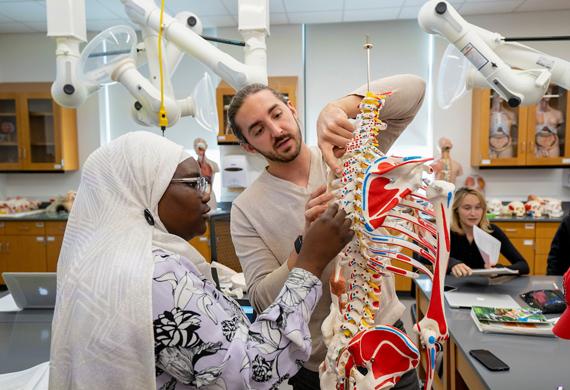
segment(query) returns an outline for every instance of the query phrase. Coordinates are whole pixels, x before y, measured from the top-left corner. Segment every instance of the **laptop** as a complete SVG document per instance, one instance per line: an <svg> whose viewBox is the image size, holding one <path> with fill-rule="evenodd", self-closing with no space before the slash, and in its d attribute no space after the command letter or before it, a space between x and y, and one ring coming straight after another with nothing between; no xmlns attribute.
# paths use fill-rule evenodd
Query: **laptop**
<svg viewBox="0 0 570 390"><path fill-rule="evenodd" d="M55 307L57 286L56 281L56 272L44 272L40 273L30 272L4 272L2 275L9 291L11 294L16 305L22 309L52 309Z"/></svg>
<svg viewBox="0 0 570 390"><path fill-rule="evenodd" d="M448 304L452 308L470 308L474 306L506 308L519 308L520 306L511 296L506 294L486 293L452 291L443 293Z"/></svg>

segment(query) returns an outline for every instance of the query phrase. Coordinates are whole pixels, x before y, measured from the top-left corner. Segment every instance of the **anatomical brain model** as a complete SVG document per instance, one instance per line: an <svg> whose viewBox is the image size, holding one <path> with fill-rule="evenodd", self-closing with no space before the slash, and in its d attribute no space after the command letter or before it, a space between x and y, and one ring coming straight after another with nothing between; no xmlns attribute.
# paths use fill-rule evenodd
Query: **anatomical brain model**
<svg viewBox="0 0 570 390"><path fill-rule="evenodd" d="M434 374L436 353L448 336L443 307L443 285L449 254L449 222L454 186L446 181L436 181L426 187L422 178L424 172L432 173L431 168L424 163L432 159L417 157L401 157L385 156L377 147L377 136L385 126L379 118L379 113L385 100L391 94L375 95L368 93L360 105L360 124L343 157L343 174L329 183L340 205L352 217L355 237L342 252L331 284L332 298L331 313L323 324L323 333L328 349L327 357L320 367L322 389L385 389L393 387L403 374L418 365L420 358L418 349L405 333L389 325L377 325L375 317L381 308L382 278L390 272L414 278L419 275L391 264L392 259L404 264L410 264L433 279L432 295L425 317L414 326L425 349L427 366L425 388L431 388ZM405 247L432 263L432 270L401 252Z"/></svg>

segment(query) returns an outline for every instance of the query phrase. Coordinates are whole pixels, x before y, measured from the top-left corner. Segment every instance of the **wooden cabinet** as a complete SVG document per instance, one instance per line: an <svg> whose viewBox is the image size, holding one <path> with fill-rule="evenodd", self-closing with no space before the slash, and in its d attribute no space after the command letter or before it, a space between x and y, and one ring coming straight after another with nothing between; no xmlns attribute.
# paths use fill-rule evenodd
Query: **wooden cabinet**
<svg viewBox="0 0 570 390"><path fill-rule="evenodd" d="M236 91L230 85L223 81L218 86L216 90L216 100L219 124L218 140L218 144L239 144L238 140L228 127L227 124L228 120L227 115L227 110L232 99ZM269 86L280 92L287 97L295 108L297 104L297 98L296 94L297 88L298 78L293 76L284 76L282 77L269 77L268 82Z"/></svg>
<svg viewBox="0 0 570 390"><path fill-rule="evenodd" d="M7 235L2 238L5 246L5 268L2 272L46 272L45 236L41 235Z"/></svg>
<svg viewBox="0 0 570 390"><path fill-rule="evenodd" d="M54 102L50 96L50 83L2 83L0 87L0 171L70 171L79 169L77 138L76 110L61 107Z"/></svg>
<svg viewBox="0 0 570 390"><path fill-rule="evenodd" d="M4 284L4 281L2 277L2 271L3 273L6 267L6 257L5 246L6 244L4 238L4 230L5 224L4 222L0 222L0 284Z"/></svg>
<svg viewBox="0 0 570 390"><path fill-rule="evenodd" d="M547 258L550 251L551 244L555 234L560 224L561 223L555 222L546 222L544 223L537 224L539 228L537 230L536 240L537 242L535 256L535 260L534 275L546 275L547 263Z"/></svg>
<svg viewBox="0 0 570 390"><path fill-rule="evenodd" d="M401 275L394 274L395 282L395 287L396 291L405 292L411 292L412 284L412 279ZM408 264L398 261L392 261L393 265L406 270L412 270L412 266ZM412 251L404 248L401 252L407 256L412 257L413 255Z"/></svg>
<svg viewBox="0 0 570 390"><path fill-rule="evenodd" d="M63 235L46 235L46 271L49 272L56 272L57 268L57 264L61 249L63 241Z"/></svg>
<svg viewBox="0 0 570 390"><path fill-rule="evenodd" d="M523 239L519 238L517 239L510 239L513 245L519 252L527 262L529 266L530 272L528 272L532 275L534 274L535 262L535 238L525 238ZM510 265L511 263L509 262L501 255L499 259L499 263L505 265Z"/></svg>
<svg viewBox="0 0 570 390"><path fill-rule="evenodd" d="M3 272L55 272L63 239L66 223L62 221L44 222L40 221L22 222L13 222L0 222L0 274ZM0 285L5 282L0 278Z"/></svg>
<svg viewBox="0 0 570 390"><path fill-rule="evenodd" d="M560 166L570 166L570 124L566 119L567 114L570 110L570 100L567 95L567 91L559 87L551 86L548 93L538 104L525 107L510 108L494 91L487 89L477 89L473 91L471 166L479 167Z"/></svg>
<svg viewBox="0 0 570 390"><path fill-rule="evenodd" d="M552 240L559 226L559 222L492 222L496 225L504 232L516 248L527 261L529 265L531 275L546 275L546 261ZM510 263L501 255L499 259L499 264L509 265Z"/></svg>

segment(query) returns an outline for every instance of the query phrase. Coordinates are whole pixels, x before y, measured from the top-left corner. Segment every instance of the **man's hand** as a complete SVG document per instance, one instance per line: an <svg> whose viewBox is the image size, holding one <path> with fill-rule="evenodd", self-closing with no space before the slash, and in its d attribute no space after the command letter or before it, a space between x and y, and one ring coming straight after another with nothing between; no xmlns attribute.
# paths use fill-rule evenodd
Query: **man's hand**
<svg viewBox="0 0 570 390"><path fill-rule="evenodd" d="M317 129L318 143L326 163L337 176L342 172L342 167L337 164L337 159L344 155L346 146L352 137L355 128L348 118L347 112L339 102L333 102L326 105L320 113L317 122Z"/></svg>
<svg viewBox="0 0 570 390"><path fill-rule="evenodd" d="M326 187L327 186L323 185L319 187L311 194L309 199L305 206L305 228L303 234L304 235L309 228L312 222L315 220L327 209L328 205L334 197L331 192L326 192Z"/></svg>
<svg viewBox="0 0 570 390"><path fill-rule="evenodd" d="M472 273L472 269L464 263L460 263L452 267L451 271L452 275L459 278L471 275Z"/></svg>

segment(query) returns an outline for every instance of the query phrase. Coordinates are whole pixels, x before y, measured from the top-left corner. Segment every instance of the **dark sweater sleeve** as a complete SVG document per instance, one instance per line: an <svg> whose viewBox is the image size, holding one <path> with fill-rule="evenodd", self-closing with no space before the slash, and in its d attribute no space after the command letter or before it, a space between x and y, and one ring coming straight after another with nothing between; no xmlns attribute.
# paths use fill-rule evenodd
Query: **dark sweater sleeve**
<svg viewBox="0 0 570 390"><path fill-rule="evenodd" d="M452 257L450 255L448 263L447 272L449 274L454 266L458 264L463 263L463 261Z"/></svg>
<svg viewBox="0 0 570 390"><path fill-rule="evenodd" d="M563 275L570 265L570 216L567 216L562 222L557 231L553 239L547 261L547 275Z"/></svg>
<svg viewBox="0 0 570 390"><path fill-rule="evenodd" d="M501 242L501 248L500 253L512 264L506 268L518 270L520 275L528 274L530 270L527 262L517 249L514 246L509 239L505 234L498 226L492 225L493 230L492 235L496 238Z"/></svg>

